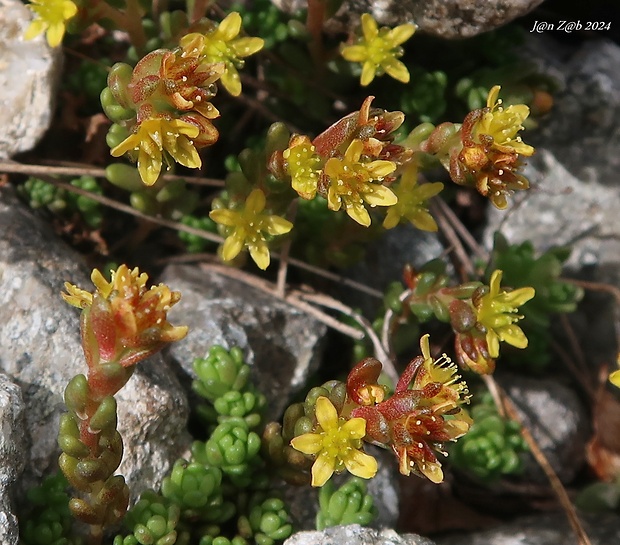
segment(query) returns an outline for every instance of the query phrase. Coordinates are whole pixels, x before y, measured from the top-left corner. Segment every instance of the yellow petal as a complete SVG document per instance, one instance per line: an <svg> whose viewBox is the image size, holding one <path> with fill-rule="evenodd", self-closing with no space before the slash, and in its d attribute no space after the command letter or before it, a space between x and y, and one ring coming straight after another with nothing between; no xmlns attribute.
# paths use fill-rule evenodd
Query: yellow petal
<svg viewBox="0 0 620 545"><path fill-rule="evenodd" d="M231 46L237 57L246 57L251 55L257 52L262 49L264 45L264 41L262 38L254 37L245 37L234 41Z"/></svg>
<svg viewBox="0 0 620 545"><path fill-rule="evenodd" d="M335 459L323 451L318 456L312 467L312 478L311 485L314 487L322 487L329 479L332 476L335 469Z"/></svg>
<svg viewBox="0 0 620 545"><path fill-rule="evenodd" d="M240 253L244 246L244 239L235 232L225 239L221 252L223 261L230 261L236 257Z"/></svg>
<svg viewBox="0 0 620 545"><path fill-rule="evenodd" d="M526 348L528 344L528 340L525 334L519 326L514 324L507 326L503 327L497 332L501 340L517 348L521 349Z"/></svg>
<svg viewBox="0 0 620 545"><path fill-rule="evenodd" d="M341 201L333 187L330 186L328 190L327 201L328 199L328 208L333 211L338 211L341 207Z"/></svg>
<svg viewBox="0 0 620 545"><path fill-rule="evenodd" d="M382 62L381 65L386 72L393 78L403 83L408 83L410 79L410 75L406 66L400 61L394 58L389 58Z"/></svg>
<svg viewBox="0 0 620 545"><path fill-rule="evenodd" d="M150 154L141 146L137 163L139 173L144 185L151 186L155 184L161 172L162 162L161 153L157 154Z"/></svg>
<svg viewBox="0 0 620 545"><path fill-rule="evenodd" d="M365 13L361 17L361 22L363 34L366 41L370 41L378 35L378 26L371 14Z"/></svg>
<svg viewBox="0 0 620 545"><path fill-rule="evenodd" d="M371 205L380 206L392 206L398 202L397 196L388 188L382 185L374 184L371 192L364 192L364 200Z"/></svg>
<svg viewBox="0 0 620 545"><path fill-rule="evenodd" d="M400 223L401 217L394 206L388 210L385 218L382 225L386 229L391 229L395 227Z"/></svg>
<svg viewBox="0 0 620 545"><path fill-rule="evenodd" d="M422 474L426 476L430 481L437 484L443 482L443 472L441 468L441 464L438 462L434 462L430 463L426 462L421 464L418 468Z"/></svg>
<svg viewBox="0 0 620 545"><path fill-rule="evenodd" d="M366 170L369 172L373 179L378 179L383 178L391 173L396 169L396 165L391 161L381 160L377 160L365 165Z"/></svg>
<svg viewBox="0 0 620 545"><path fill-rule="evenodd" d="M620 388L620 369L616 371L612 372L609 377L610 382L616 386L616 387Z"/></svg>
<svg viewBox="0 0 620 545"><path fill-rule="evenodd" d="M438 232L438 226L436 222L429 212L425 211L427 210L419 209L410 219L411 224L418 229L429 232Z"/></svg>
<svg viewBox="0 0 620 545"><path fill-rule="evenodd" d="M362 71L360 82L361 86L366 86L370 84L373 80L376 74L376 67L371 61L366 61L363 66Z"/></svg>
<svg viewBox="0 0 620 545"><path fill-rule="evenodd" d="M239 222L239 216L238 212L227 209L218 209L212 210L209 214L210 218L217 223L228 226L236 226Z"/></svg>
<svg viewBox="0 0 620 545"><path fill-rule="evenodd" d="M319 434L307 433L294 438L290 442L291 446L296 450L308 455L317 454L323 447L323 443L322 436Z"/></svg>
<svg viewBox="0 0 620 545"><path fill-rule="evenodd" d="M30 24L24 35L24 40L30 40L34 38L44 32L48 25L40 19L34 19Z"/></svg>
<svg viewBox="0 0 620 545"><path fill-rule="evenodd" d="M225 19L221 21L217 31L218 36L224 41L230 41L239 34L241 28L242 20L241 15L237 12L231 12Z"/></svg>
<svg viewBox="0 0 620 545"><path fill-rule="evenodd" d="M275 215L270 215L265 224L265 229L269 235L275 236L285 234L289 232L293 227L293 223L279 216Z"/></svg>
<svg viewBox="0 0 620 545"><path fill-rule="evenodd" d="M524 287L512 291L508 291L503 293L497 297L497 300L502 303L508 305L512 307L518 307L522 305L531 299L535 296L535 292L534 288L530 287Z"/></svg>
<svg viewBox="0 0 620 545"><path fill-rule="evenodd" d="M270 255L269 250L267 244L263 241L257 241L253 244L249 245L249 251L252 258L258 267L262 270L266 270L270 263Z"/></svg>
<svg viewBox="0 0 620 545"><path fill-rule="evenodd" d="M338 427L338 414L332 402L326 397L320 396L317 400L315 408L315 414L318 422L322 429L326 431L334 429Z"/></svg>
<svg viewBox="0 0 620 545"><path fill-rule="evenodd" d="M378 469L378 465L375 458L359 450L355 449L343 460L346 468L351 473L356 476L367 479L373 478L376 474Z"/></svg>
<svg viewBox="0 0 620 545"><path fill-rule="evenodd" d="M255 188L249 195L246 200L245 205L245 209L251 211L255 213L260 213L264 208L266 203L266 199L264 194L261 189Z"/></svg>
<svg viewBox="0 0 620 545"><path fill-rule="evenodd" d="M57 47L62 41L65 31L65 26L63 22L58 22L50 25L46 35L47 40L50 47Z"/></svg>
<svg viewBox="0 0 620 545"><path fill-rule="evenodd" d="M369 214L365 207L359 203L355 202L351 203L346 203L351 205L346 207L346 211L349 216L355 221L361 225L369 227L371 223L371 219Z"/></svg>
<svg viewBox="0 0 620 545"><path fill-rule="evenodd" d="M402 44L406 41L415 33L416 27L414 24L404 24L396 27L387 33L386 40L389 40L394 46Z"/></svg>
<svg viewBox="0 0 620 545"><path fill-rule="evenodd" d="M342 425L341 430L349 435L351 439L362 439L366 434L366 421L362 418L351 418L346 422Z"/></svg>
<svg viewBox="0 0 620 545"><path fill-rule="evenodd" d="M499 355L499 336L493 330L489 330L486 335L486 341L488 348L490 358L496 359Z"/></svg>
<svg viewBox="0 0 620 545"><path fill-rule="evenodd" d="M242 87L239 74L236 68L231 64L227 62L227 67L226 71L222 76L220 81L226 90L233 96L239 96L241 93Z"/></svg>
<svg viewBox="0 0 620 545"><path fill-rule="evenodd" d="M64 1L66 2L63 2L62 9L62 15L63 19L67 20L74 16L77 12L77 6L72 1L68 0Z"/></svg>
<svg viewBox="0 0 620 545"><path fill-rule="evenodd" d="M364 62L368 56L368 52L367 48L361 45L354 45L350 46L342 47L341 53L342 57L346 60L352 62Z"/></svg>

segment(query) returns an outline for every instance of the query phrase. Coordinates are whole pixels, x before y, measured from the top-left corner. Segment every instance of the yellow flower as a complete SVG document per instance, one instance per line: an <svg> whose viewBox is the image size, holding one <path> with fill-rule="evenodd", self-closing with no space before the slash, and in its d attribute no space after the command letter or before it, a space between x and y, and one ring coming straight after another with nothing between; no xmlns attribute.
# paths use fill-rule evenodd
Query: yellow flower
<svg viewBox="0 0 620 545"><path fill-rule="evenodd" d="M354 475L368 479L375 476L378 468L375 458L361 451L362 441L365 435L366 421L362 418L352 418L348 420L339 417L335 407L327 397L322 396L317 399L316 406L316 416L318 423L317 433L308 433L294 438L291 442L292 447L305 454L315 455L316 459L312 467L312 486L317 487L323 486L335 472L340 472L345 468Z"/></svg>
<svg viewBox="0 0 620 545"><path fill-rule="evenodd" d="M473 133L480 142L482 134L493 139L492 147L503 153L517 153L524 156L531 156L534 152L534 148L524 143L518 133L523 128L522 123L529 115L529 107L524 104L511 105L505 108L501 106L502 101L497 99L501 87L496 85L489 92L487 100L487 110L473 128Z"/></svg>
<svg viewBox="0 0 620 545"><path fill-rule="evenodd" d="M500 290L500 284L503 272L495 269L491 276L489 288L489 292L482 296L475 304L477 321L484 328L490 357L496 359L499 355L499 342L503 341L518 348L527 348L528 340L521 328L514 324L524 316L516 314L518 307L522 305L534 297L536 291L530 287L521 288L511 291Z"/></svg>
<svg viewBox="0 0 620 545"><path fill-rule="evenodd" d="M341 54L347 61L363 63L361 78L360 82L363 87L370 84L376 76L380 76L386 73L395 79L408 84L410 77L407 67L397 59L402 56L403 52L401 45L413 35L416 29L415 24L404 24L391 29L384 27L379 29L376 22L370 14L362 14L361 23L363 35L356 44L342 47Z"/></svg>
<svg viewBox="0 0 620 545"><path fill-rule="evenodd" d="M319 167L321 162L319 156L315 152L315 148L307 136L294 136L291 140L289 147L283 153L283 157L285 161L285 167L291 178L291 184L293 189L304 199L313 199L316 195L320 171Z"/></svg>
<svg viewBox="0 0 620 545"><path fill-rule="evenodd" d="M31 0L31 4L27 5L29 9L34 12L35 18L28 27L24 36L25 40L30 40L42 33L46 31L46 38L50 47L55 47L59 45L63 38L67 21L77 14L78 9L75 3L70 0Z"/></svg>
<svg viewBox="0 0 620 545"><path fill-rule="evenodd" d="M612 384L617 387L620 388L620 369L613 372L609 375L609 379ZM619 368L620 366L620 353L619 351L617 358L617 364Z"/></svg>
<svg viewBox="0 0 620 545"><path fill-rule="evenodd" d="M66 302L83 310L82 331L83 347L88 360L92 364L101 360L120 363L125 366L129 366L159 350L166 344L184 338L188 330L186 326L174 327L167 320L167 311L180 300L180 292L171 291L164 283L147 289L148 274L140 272L138 268L130 269L125 265L121 265L117 270L111 272L111 281L107 281L98 269L92 270L91 279L95 287L94 292L87 292L67 282L65 284L66 293L61 294Z"/></svg>
<svg viewBox="0 0 620 545"><path fill-rule="evenodd" d="M264 232L272 236L282 235L289 232L294 224L279 216L262 213L266 204L265 194L259 189L254 189L247 198L244 206L241 210L217 209L210 212L211 219L217 223L233 228L232 232L226 239L221 250L221 254L224 261L230 261L238 255L244 246L248 248L251 256L259 268L265 270L270 264L270 255Z"/></svg>
<svg viewBox="0 0 620 545"><path fill-rule="evenodd" d="M242 19L238 12L231 12L218 26L204 34L192 33L185 36L180 40L180 46L187 51L196 49L211 62L216 63L223 62L227 68L221 79L223 85L232 96L239 96L242 88L237 68L242 68L244 63L243 58L258 52L264 46L264 40L256 37L247 37L237 38L241 28Z"/></svg>
<svg viewBox="0 0 620 545"><path fill-rule="evenodd" d="M419 229L426 231L437 231L438 227L434 219L428 211L428 200L442 191L444 186L440 182L417 185L417 165L411 163L406 169L394 191L398 199L397 203L388 209L383 225L385 229L390 229L398 225L403 217Z"/></svg>
<svg viewBox="0 0 620 545"><path fill-rule="evenodd" d="M330 158L325 165L324 174L329 178L329 186L327 198L330 210L338 211L343 204L348 215L361 225L369 226L371 222L370 215L364 206L364 202L373 206L391 206L397 203L398 199L390 189L378 183L371 183L375 180L381 181L395 170L396 166L392 161L378 160L364 163L360 161L361 155L365 144L359 139L354 139L348 147L343 158Z"/></svg>
<svg viewBox="0 0 620 545"><path fill-rule="evenodd" d="M169 154L175 161L189 168L200 168L201 160L192 140L199 136L200 131L197 126L178 119L151 118L143 121L136 127L135 132L110 151L112 156L118 157L128 152L138 152L137 163L139 173L145 185L152 186L157 180L161 171L164 152Z"/></svg>

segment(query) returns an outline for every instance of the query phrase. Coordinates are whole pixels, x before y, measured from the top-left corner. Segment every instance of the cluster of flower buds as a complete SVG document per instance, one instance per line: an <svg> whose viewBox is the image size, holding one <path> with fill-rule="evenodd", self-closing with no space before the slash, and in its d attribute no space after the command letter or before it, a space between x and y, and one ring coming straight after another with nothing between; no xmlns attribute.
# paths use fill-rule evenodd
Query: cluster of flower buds
<svg viewBox="0 0 620 545"><path fill-rule="evenodd" d="M495 86L489 91L486 107L474 110L467 115L462 126L447 122L436 127L421 145L420 150L438 157L456 184L475 187L480 194L489 198L493 205L500 209L507 208L507 198L515 191L527 189L530 183L519 171L522 166L522 157L530 157L534 152L534 147L524 143L518 134L523 128L522 124L529 115L529 108L524 104L511 105L504 108L499 97L500 86Z"/></svg>
<svg viewBox="0 0 620 545"><path fill-rule="evenodd" d="M90 525L92 542L100 541L104 526L115 524L125 513L129 498L129 491L122 476L113 475L121 462L123 449L122 439L117 430L117 410L114 396L129 379L137 363L155 353L171 342L182 339L187 334L187 327L174 327L167 320L167 312L181 297L163 284L146 289L148 276L137 269L130 270L123 264L117 270L111 272L111 281L107 281L98 270L94 270L91 277L96 289L93 294L68 283L62 295L66 302L81 309L81 338L89 375L78 375L71 380L65 391L65 401L68 411L61 419L58 442L63 452L58 463L70 484L85 496L72 498L68 506L76 518Z"/></svg>
<svg viewBox="0 0 620 545"><path fill-rule="evenodd" d="M237 67L243 64L241 58L252 54L261 49L263 42L261 38L236 38L241 28L241 16L233 11L218 25L210 21L200 22L205 33L197 32L185 35L176 49L157 49L143 57L134 68L124 62L114 65L108 77L108 86L102 93L101 101L106 114L114 122L108 139L112 155L117 157L126 154L137 163L141 178L146 185L153 185L159 177L164 162L170 166L171 159L189 168L199 168L202 163L197 150L215 143L220 135L211 122L220 115L211 101L218 91L215 82L221 79L224 86L233 94L240 94L241 88Z"/></svg>

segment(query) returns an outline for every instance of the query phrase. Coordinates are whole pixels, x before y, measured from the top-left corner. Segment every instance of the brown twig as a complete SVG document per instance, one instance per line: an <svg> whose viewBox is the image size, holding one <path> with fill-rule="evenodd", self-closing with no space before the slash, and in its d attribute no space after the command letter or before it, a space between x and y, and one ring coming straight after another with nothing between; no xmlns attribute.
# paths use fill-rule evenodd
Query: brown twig
<svg viewBox="0 0 620 545"><path fill-rule="evenodd" d="M360 340L364 337L364 333L353 327L343 323L313 306L309 304L300 297L301 291L296 290L290 291L287 295L283 297L278 294L274 284L238 269L216 264L203 264L202 268L213 271L217 273L240 281L248 285L265 292L302 310L313 316L327 326L355 339Z"/></svg>
<svg viewBox="0 0 620 545"><path fill-rule="evenodd" d="M474 274L474 269L473 264L455 230L447 219L441 207L435 202L438 198L433 198L430 203L430 207L441 231L448 241L457 260L456 266L457 272L463 281L468 280L468 276Z"/></svg>
<svg viewBox="0 0 620 545"><path fill-rule="evenodd" d="M12 161L0 161L0 172L38 176L44 175L53 176L91 176L97 178L106 178L106 170L102 168L91 167L87 166L57 166L44 164L36 165L19 163ZM181 180L191 184L208 186L213 187L224 187L225 183L223 180L200 177L191 177L169 174L164 174L161 178L165 181L176 181Z"/></svg>
<svg viewBox="0 0 620 545"><path fill-rule="evenodd" d="M395 357L394 351L392 345L392 341L394 334L393 321L396 315L392 309L388 308L385 312L381 334L381 342L388 352L391 358L394 359ZM406 301L414 291L410 289L405 289L399 296L398 300L402 303Z"/></svg>
<svg viewBox="0 0 620 545"><path fill-rule="evenodd" d="M376 358L382 362L385 373L393 382L393 384L397 384L399 376L394 363L387 350L373 329L371 324L364 316L337 300L324 294L306 293L300 292L300 297L315 304L338 311L354 319L365 331L372 343Z"/></svg>
<svg viewBox="0 0 620 545"><path fill-rule="evenodd" d="M543 470L558 500L565 511L570 524L577 538L579 545L592 545L590 540L586 533L567 492L554 470L529 430L524 424L523 420L520 415L514 404L507 394L497 385L503 405L509 418L518 422L521 426L521 433L524 439L527 443L534 457L539 465ZM493 377L488 377L493 381Z"/></svg>

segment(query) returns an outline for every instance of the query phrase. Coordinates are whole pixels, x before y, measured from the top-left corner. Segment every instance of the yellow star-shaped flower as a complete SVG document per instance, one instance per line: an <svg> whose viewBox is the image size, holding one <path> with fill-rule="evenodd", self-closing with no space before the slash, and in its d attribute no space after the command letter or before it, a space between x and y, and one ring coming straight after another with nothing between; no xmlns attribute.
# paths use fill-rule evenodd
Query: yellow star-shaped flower
<svg viewBox="0 0 620 545"><path fill-rule="evenodd" d="M376 459L360 450L362 445L362 440L365 435L366 421L362 418L352 418L348 420L339 417L335 407L327 397L322 396L317 399L315 412L318 424L317 433L307 433L294 438L291 442L292 447L305 454L317 456L312 467L312 486L317 487L323 486L335 472L340 472L346 468L351 474L368 479L375 476L378 468Z"/></svg>
<svg viewBox="0 0 620 545"><path fill-rule="evenodd" d="M477 321L486 329L486 339L490 357L494 359L499 356L499 342L503 341L518 348L527 348L528 340L523 331L515 322L519 321L523 316L516 314L519 307L534 297L536 291L531 287L525 287L510 291L500 289L500 283L503 274L501 270L495 270L491 276L489 288L489 292L481 297L475 304Z"/></svg>
<svg viewBox="0 0 620 545"><path fill-rule="evenodd" d="M270 264L270 255L265 234L275 236L287 233L292 229L293 224L280 216L263 213L266 203L265 194L259 189L254 189L247 198L244 205L240 210L218 209L210 211L210 218L217 223L232 228L232 231L226 239L221 250L221 256L224 261L230 261L236 257L244 247L248 248L251 256L259 268L265 270Z"/></svg>
<svg viewBox="0 0 620 545"><path fill-rule="evenodd" d="M50 47L57 47L62 41L65 31L67 21L77 14L78 9L75 3L70 0L31 0L31 4L27 5L29 9L34 12L35 18L29 26L24 36L25 40L29 40L46 31L46 38Z"/></svg>
<svg viewBox="0 0 620 545"><path fill-rule="evenodd" d="M402 56L403 52L401 45L413 35L416 29L415 24L404 24L391 29L384 27L379 29L377 23L370 14L364 14L360 17L363 36L353 45L341 47L341 54L347 61L363 63L361 78L360 82L363 87L370 84L376 76L380 76L386 73L395 79L403 83L408 83L410 78L409 70L398 58Z"/></svg>
<svg viewBox="0 0 620 545"><path fill-rule="evenodd" d="M388 188L380 183L372 183L376 181L380 182L397 168L392 161L379 160L364 162L360 159L365 145L360 139L356 139L351 142L342 158L331 157L325 165L324 172L330 182L327 196L328 206L331 210L338 211L344 205L345 210L350 217L361 225L368 227L371 223L370 215L364 205L365 202L371 206L393 206L398 200L396 195Z"/></svg>
<svg viewBox="0 0 620 545"><path fill-rule="evenodd" d="M137 127L135 132L111 150L111 156L118 157L126 153L137 152L137 165L140 176L145 185L152 186L157 180L160 174L164 158L164 153L168 153L175 161L189 168L199 168L202 163L193 141L193 139L199 136L200 130L197 126L178 119L151 118L143 121Z"/></svg>

